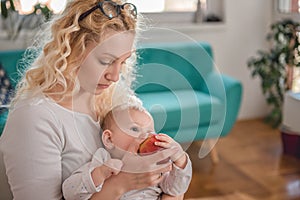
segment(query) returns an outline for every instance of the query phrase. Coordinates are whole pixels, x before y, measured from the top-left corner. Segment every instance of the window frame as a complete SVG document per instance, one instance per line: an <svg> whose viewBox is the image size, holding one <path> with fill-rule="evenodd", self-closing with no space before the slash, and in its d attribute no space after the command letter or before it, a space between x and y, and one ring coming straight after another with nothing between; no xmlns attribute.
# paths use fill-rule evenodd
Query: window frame
<svg viewBox="0 0 300 200"><path fill-rule="evenodd" d="M188 11L182 12L168 11L164 11L166 12L157 12L145 13L141 13L144 17L152 23L160 25L161 24L165 24L172 23L170 24L181 23L193 23L193 19L195 12Z"/></svg>
<svg viewBox="0 0 300 200"><path fill-rule="evenodd" d="M225 24L226 20L225 9L224 4L225 4L224 0L211 0L206 6L206 10L202 10L202 19L204 20L207 15L212 13L216 14L221 18L221 22L208 22L204 21L199 23L194 23L194 18L196 13L196 9L195 11L173 11L151 12L141 12L142 15L146 17L146 20L150 21L151 24L158 25L166 25L170 24L172 26L176 25L181 26L181 25L185 26L186 25L191 26L195 25L197 26L204 23L207 24ZM222 9L220 10L216 7L214 7L217 1L223 1L217 4L219 5L217 6L221 5Z"/></svg>

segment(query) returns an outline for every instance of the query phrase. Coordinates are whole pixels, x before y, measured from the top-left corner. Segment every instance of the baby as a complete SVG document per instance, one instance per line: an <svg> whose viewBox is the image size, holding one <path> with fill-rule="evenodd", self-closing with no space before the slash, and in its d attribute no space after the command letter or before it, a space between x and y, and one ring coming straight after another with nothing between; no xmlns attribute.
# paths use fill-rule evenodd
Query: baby
<svg viewBox="0 0 300 200"><path fill-rule="evenodd" d="M135 154L138 152L140 143L146 139L150 133L154 134L154 124L152 116L139 104L128 105L128 104L115 107L109 112L103 121L102 126L103 131L102 136L102 141L105 148L99 148L93 156L92 161L77 170L68 178L63 182L63 193L65 199L89 199L93 193L101 191L103 182L109 177L117 174L122 170L123 164L122 160L125 154L129 152ZM182 150L181 146L166 134L156 134L156 139L160 140L154 144L162 148L170 148L175 147L180 150L170 157L170 162L172 162L172 171L162 174L162 181L157 186L149 187L139 190L133 190L126 193L120 198L121 200L134 199L172 200L179 199L183 199L183 194L187 191L192 175L191 161L186 153ZM84 168L89 168L90 173L92 170L92 176L84 176Z"/></svg>

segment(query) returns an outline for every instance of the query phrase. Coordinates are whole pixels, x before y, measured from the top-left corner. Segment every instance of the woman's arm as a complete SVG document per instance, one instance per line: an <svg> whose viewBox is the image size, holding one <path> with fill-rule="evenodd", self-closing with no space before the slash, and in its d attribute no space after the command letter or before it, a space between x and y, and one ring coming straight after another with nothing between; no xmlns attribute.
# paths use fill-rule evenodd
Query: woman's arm
<svg viewBox="0 0 300 200"><path fill-rule="evenodd" d="M1 150L3 153L3 157L10 187L15 200L24 199L62 199L61 186L62 175L61 160L61 155L62 147L61 140L58 134L59 130L57 121L49 111L39 106L26 106L16 109L10 114L6 123L6 127L1 139Z"/></svg>
<svg viewBox="0 0 300 200"><path fill-rule="evenodd" d="M125 193L131 190L136 190L145 188L150 186L154 186L160 183L163 179L163 177L159 174L167 172L171 170L171 166L169 164L169 166L150 172L140 173L135 173L121 172L117 175L116 176L112 176L105 181L103 185L102 190L99 192L94 194L91 199L94 200L100 200L104 199L111 200L118 200Z"/></svg>
<svg viewBox="0 0 300 200"><path fill-rule="evenodd" d="M87 163L72 173L63 183L62 189L65 200L79 199L83 200L84 199L89 199L94 193L98 192L102 189L102 185L105 180L111 176L119 173L122 166L122 161L115 159L111 159L110 156L106 150L100 147L93 156L92 161Z"/></svg>
<svg viewBox="0 0 300 200"><path fill-rule="evenodd" d="M97 199L99 200L104 199L111 200L118 199L125 193L131 190L136 190L145 188L150 186L154 186L160 183L163 179L162 173L169 172L172 168L171 163L160 164L156 164L178 152L178 148L171 148L169 149L163 150L153 154L145 156L141 156L128 152L124 155L122 160L123 164L122 171L118 175L109 177L104 183L101 191L93 195L91 199Z"/></svg>
<svg viewBox="0 0 300 200"><path fill-rule="evenodd" d="M104 199L109 200L119 200L121 197L126 191L125 190L127 189L119 187L119 184L121 183L118 183L115 176L112 176L106 180L103 185L101 191L93 194L91 198L91 200L100 200Z"/></svg>

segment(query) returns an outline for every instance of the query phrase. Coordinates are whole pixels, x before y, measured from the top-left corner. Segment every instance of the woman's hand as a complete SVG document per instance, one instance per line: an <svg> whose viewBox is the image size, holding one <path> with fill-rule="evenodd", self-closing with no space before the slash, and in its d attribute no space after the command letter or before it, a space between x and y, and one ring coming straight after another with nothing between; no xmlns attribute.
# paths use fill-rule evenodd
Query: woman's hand
<svg viewBox="0 0 300 200"><path fill-rule="evenodd" d="M91 197L92 200L111 199L118 199L125 193L132 190L136 190L141 189L159 184L163 179L162 173L168 172L172 169L172 165L170 164L165 167L156 170L151 172L139 173L134 173L126 172L122 171L116 175L111 176L104 182L102 190L100 192L93 194L92 199Z"/></svg>
<svg viewBox="0 0 300 200"><path fill-rule="evenodd" d="M154 186L160 183L163 179L162 174L171 171L172 167L172 163L170 162L159 164L158 163L170 157L178 152L178 148L175 147L163 150L162 150L153 154L145 156L141 156L137 154L129 152L130 150L126 151L122 159L123 165L122 169L118 174L111 176L107 179L105 181L102 189L99 193L95 193L92 197L92 199L118 199L125 193L131 190L136 190L145 188L150 186ZM112 192L115 195L112 198Z"/></svg>
<svg viewBox="0 0 300 200"><path fill-rule="evenodd" d="M162 174L171 171L172 167L171 163L169 163L169 164L162 168L155 170L155 171L140 173L132 172L134 173L128 172L123 172L125 171L120 172L117 176L113 176L114 178L118 178L118 183L122 185L121 187L124 188L125 192L132 190L136 190L141 189L159 184L163 179L163 178Z"/></svg>
<svg viewBox="0 0 300 200"><path fill-rule="evenodd" d="M122 170L123 172L134 173L144 173L156 171L167 168L170 164L169 162L161 162L177 154L180 149L179 148L174 146L170 148L159 151L150 155L141 156L137 154L133 153L130 153L133 151L127 151L124 155L122 159L123 165Z"/></svg>

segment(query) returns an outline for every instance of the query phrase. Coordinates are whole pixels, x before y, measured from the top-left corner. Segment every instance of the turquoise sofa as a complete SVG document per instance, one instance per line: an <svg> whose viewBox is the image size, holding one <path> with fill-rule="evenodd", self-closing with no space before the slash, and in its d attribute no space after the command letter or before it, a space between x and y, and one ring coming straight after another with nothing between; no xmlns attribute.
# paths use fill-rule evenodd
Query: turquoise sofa
<svg viewBox="0 0 300 200"><path fill-rule="evenodd" d="M17 71L17 66L24 53L24 50L11 50L7 51L0 51L0 63L9 79L12 87L15 88L18 81L19 76ZM0 115L0 135L1 135L5 124L8 112L8 110L6 109L2 109Z"/></svg>
<svg viewBox="0 0 300 200"><path fill-rule="evenodd" d="M198 43L165 43L144 45L139 47L137 51L139 56L138 61L137 79L134 87L138 96L142 99L144 105L151 113L155 121L156 131L167 133L181 143L188 143L196 140L215 139L226 136L230 131L236 120L240 106L242 93L242 87L239 81L231 77L218 73L214 65L212 47L207 43L202 42ZM17 69L16 67L24 52L23 50L10 51L0 52L0 62L4 68L10 79L12 86L15 87L18 79ZM9 190L5 184L7 181L6 177L0 176L0 179L6 181L0 181L0 192L4 199L12 199ZM5 124L7 115L7 110L0 115L0 135ZM5 175L2 159L0 159L0 175ZM215 164L218 160L217 155L211 151L212 159Z"/></svg>
<svg viewBox="0 0 300 200"><path fill-rule="evenodd" d="M232 77L219 73L214 63L212 48L210 44L203 42L187 42L179 43L160 43L139 45L137 49L139 58L137 64L138 68L137 72L138 76L134 87L137 94L154 118L156 131L165 133L171 136L181 143L189 143L196 140L215 139L226 136L232 128L237 118L238 112L240 108L242 93L242 87L241 82Z"/></svg>
<svg viewBox="0 0 300 200"><path fill-rule="evenodd" d="M213 53L211 45L205 42L193 43L181 43L157 43L140 45L137 49L138 56L137 71L137 79L134 87L137 94L141 99L154 118L156 131L166 133L182 143L213 138L224 137L229 133L236 120L240 106L242 93L242 87L239 81L231 77L218 73L213 61ZM17 64L21 58L25 50L15 50L13 51L4 51L0 52L0 62L4 68L10 79L14 88L18 79L17 68ZM0 136L5 123L7 115L7 111L1 113L0 118Z"/></svg>

